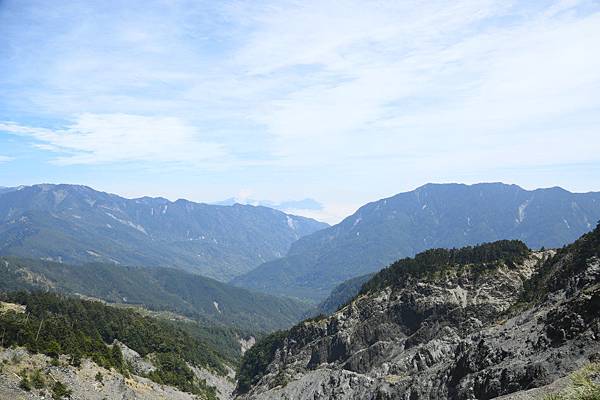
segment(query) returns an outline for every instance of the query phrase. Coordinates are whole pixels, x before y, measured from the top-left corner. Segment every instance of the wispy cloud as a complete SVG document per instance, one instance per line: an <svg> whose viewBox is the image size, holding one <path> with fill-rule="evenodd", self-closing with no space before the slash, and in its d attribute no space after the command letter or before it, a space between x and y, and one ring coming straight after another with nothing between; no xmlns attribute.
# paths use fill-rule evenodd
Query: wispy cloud
<svg viewBox="0 0 600 400"><path fill-rule="evenodd" d="M420 153L431 158L452 157L466 145L472 153L487 153L503 143L515 145L507 136L527 141L536 136L544 136L553 125L578 112L600 109L600 54L593 51L595 39L600 36L600 13L580 15L566 5L528 16L494 2L456 2L453 7L433 2L420 8L406 2L398 7L342 7L342 12L314 12L318 7L304 6L299 10L279 9L266 16L261 14L262 27L241 52L251 71L267 74L302 65L313 65L312 78L306 85L300 76L298 88L268 102L267 111L257 118L277 139L279 155L285 161L297 164L331 161L331 153L340 161L357 156L376 158L394 153L398 159ZM582 156L577 141L565 142L560 158L578 158ZM519 163L530 158L531 154L513 155L511 162ZM287 49L294 49L291 56L286 58ZM495 161L505 163L509 160L504 157ZM305 26L311 26L311 32L305 33ZM590 126L598 127L596 117ZM307 137L319 140L317 146Z"/></svg>
<svg viewBox="0 0 600 400"><path fill-rule="evenodd" d="M14 158L9 156L1 155L0 156L0 164L8 162L14 160Z"/></svg>
<svg viewBox="0 0 600 400"><path fill-rule="evenodd" d="M274 198L274 191L288 191L282 197L311 195L323 199L321 193L294 193L316 184L325 170L347 196L370 200L366 193L392 194L397 183L373 180L382 171L402 171L404 182L421 183L443 176L462 181L474 171L486 170L496 180L508 168L600 163L600 52L596 51L600 34L600 5L595 1L580 0L515 2L495 0L419 1L334 1L198 2L185 0L173 2L152 1L123 3L116 7L100 1L71 1L58 11L53 5L0 2L0 120L9 120L2 129L28 138L40 149L55 153L54 161L66 165L76 164L139 162L150 164L181 162L192 169L209 164L239 170L251 165L261 167L261 180L273 183L260 198ZM232 186L232 193L252 178L240 172ZM281 182L281 170L297 174L301 182ZM332 188L324 184L314 190L324 192Z"/></svg>
<svg viewBox="0 0 600 400"><path fill-rule="evenodd" d="M82 114L66 128L56 130L24 126L14 123L0 123L0 131L31 138L38 148L61 154L54 161L62 165L85 164L96 164L118 162L160 162L183 163L194 165L204 162L225 157L225 152L219 144L202 142L196 129L176 118L168 117L152 117L123 114Z"/></svg>

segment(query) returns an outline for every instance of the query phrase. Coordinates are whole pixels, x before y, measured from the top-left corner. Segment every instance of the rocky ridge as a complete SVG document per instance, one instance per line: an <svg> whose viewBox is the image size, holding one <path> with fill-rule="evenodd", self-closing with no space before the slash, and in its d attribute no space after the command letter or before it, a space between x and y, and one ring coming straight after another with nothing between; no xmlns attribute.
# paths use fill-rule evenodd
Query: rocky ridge
<svg viewBox="0 0 600 400"><path fill-rule="evenodd" d="M597 361L600 353L600 227L558 252L552 250L534 252L510 245L496 260L486 259L487 248L479 246L465 253L469 257L483 254L483 262L465 263L448 262L417 269L413 261L402 260L376 275L353 301L330 316L306 321L286 332L259 343L245 358L237 391L237 399L461 399L517 398L524 391L542 387L553 388L552 384L592 361ZM459 250L439 254L460 258ZM420 260L436 259L435 249L432 254L425 254ZM539 389L536 395L542 395L546 389ZM257 356L261 351L264 359Z"/></svg>
<svg viewBox="0 0 600 400"><path fill-rule="evenodd" d="M153 368L149 362L140 358L136 360L134 351L119 343L122 348L127 359L133 363L135 373L127 377L114 370L108 370L99 366L90 360L83 360L80 367L70 366L66 357L62 357L58 364L43 354L30 354L24 348L0 349L0 398L39 400L52 398L52 387L55 382L60 382L71 392L70 399L101 400L107 399L150 400L170 399L175 400L196 400L200 397L179 390L167 385L161 385L141 376L145 372L137 368L143 364L147 368ZM215 375L204 369L192 368L195 374L217 389L216 393L219 400L230 400L233 384L231 380ZM44 384L40 388L32 387L26 391L22 386L22 376L25 372L31 376L34 371L38 371Z"/></svg>

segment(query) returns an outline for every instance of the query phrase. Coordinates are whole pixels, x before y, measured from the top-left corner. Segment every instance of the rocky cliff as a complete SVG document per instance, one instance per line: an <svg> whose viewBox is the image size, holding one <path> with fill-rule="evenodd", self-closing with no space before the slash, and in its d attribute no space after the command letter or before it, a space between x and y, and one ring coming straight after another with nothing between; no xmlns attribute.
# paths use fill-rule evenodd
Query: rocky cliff
<svg viewBox="0 0 600 400"><path fill-rule="evenodd" d="M531 251L517 241L507 241L456 250L433 250L399 261L376 275L350 303L329 317L306 321L286 332L275 334L260 342L246 354L240 373L237 394L239 399L489 399L503 396L518 396L533 388L543 387L553 390L552 382L558 382L573 371L598 360L600 353L600 228L561 250Z"/></svg>

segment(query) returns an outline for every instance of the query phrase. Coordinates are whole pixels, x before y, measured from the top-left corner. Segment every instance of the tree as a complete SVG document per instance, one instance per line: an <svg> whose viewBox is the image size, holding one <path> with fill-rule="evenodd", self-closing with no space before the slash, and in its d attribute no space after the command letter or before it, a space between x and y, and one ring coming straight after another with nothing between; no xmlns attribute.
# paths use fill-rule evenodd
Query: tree
<svg viewBox="0 0 600 400"><path fill-rule="evenodd" d="M111 351L111 355L114 365L116 365L119 369L123 367L124 361L123 355L121 349L119 345L115 343L112 347Z"/></svg>
<svg viewBox="0 0 600 400"><path fill-rule="evenodd" d="M34 388L39 389L41 389L45 387L46 383L44 378L40 369L36 369L32 375L31 378L31 382Z"/></svg>
<svg viewBox="0 0 600 400"><path fill-rule="evenodd" d="M52 358L57 359L61 353L61 347L59 343L55 340L52 340L48 345L47 349L46 349L45 353Z"/></svg>
<svg viewBox="0 0 600 400"><path fill-rule="evenodd" d="M65 386L62 382L58 381L56 381L52 388L52 398L55 400L60 400L71 397L72 391Z"/></svg>

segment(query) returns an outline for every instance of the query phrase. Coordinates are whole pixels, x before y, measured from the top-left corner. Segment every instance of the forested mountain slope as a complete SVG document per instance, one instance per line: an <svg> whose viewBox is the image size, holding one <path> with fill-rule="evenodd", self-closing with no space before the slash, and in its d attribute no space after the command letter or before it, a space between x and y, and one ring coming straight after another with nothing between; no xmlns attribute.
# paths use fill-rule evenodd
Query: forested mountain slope
<svg viewBox="0 0 600 400"><path fill-rule="evenodd" d="M167 268L153 268L131 267L100 263L79 265L70 265L41 260L20 259L9 257L0 257L0 291L31 290L49 290L92 297L114 303L143 306L152 310L166 310L175 312L212 324L232 326L248 332L263 332L288 327L300 320L307 306L299 301L253 292L198 275Z"/></svg>
<svg viewBox="0 0 600 400"><path fill-rule="evenodd" d="M105 262L128 265L173 267L190 271L224 281L248 271L262 263L284 255L294 241L328 225L311 219L286 214L270 208L238 205L219 206L180 200L173 202L160 198L127 199L83 186L43 184L0 190L0 254L32 258L41 258L68 263Z"/></svg>
<svg viewBox="0 0 600 400"><path fill-rule="evenodd" d="M304 237L293 244L286 257L268 262L233 281L237 285L270 293L282 294L319 301L323 300L335 286L348 279L377 271L399 258L411 256L426 249L439 247L452 248L505 239L517 239L536 249L542 247L559 247L575 240L584 233L592 229L600 218L600 193L572 193L560 188L525 190L515 185L492 183L471 185L453 184L428 184L410 192L403 193L365 205L354 214L336 225Z"/></svg>
<svg viewBox="0 0 600 400"><path fill-rule="evenodd" d="M198 371L216 377L226 377L230 370L225 360L219 356L218 351L198 338L168 322L142 316L133 311L106 306L98 302L84 301L49 293L21 293L0 294L0 329L3 333L0 348L20 346L25 348L31 353L45 354L52 359L51 366L81 368L85 360L90 360L103 369L105 375L115 375L109 369L127 379L132 374L139 375L159 384L169 386L204 399L218 399L217 388L210 386ZM67 386L52 374L52 367L44 362L32 362L19 372L21 379L19 385L22 390L39 394L42 399L49 390L56 399L70 397L69 393L90 385L89 379L80 377ZM104 376L97 367L99 375L95 375L96 387L92 392L95 397L103 392ZM18 364L27 355L21 355L14 360L5 360L2 367L8 369L11 364ZM131 383L122 378L121 392L123 396ZM8 379L1 378L0 393L9 389L4 386Z"/></svg>
<svg viewBox="0 0 600 400"><path fill-rule="evenodd" d="M370 274L362 275L345 281L335 287L324 301L318 304L314 312L316 316L320 314L328 315L338 310L340 306L344 305L355 297L360 291L364 284L372 278L376 273L372 273Z"/></svg>

